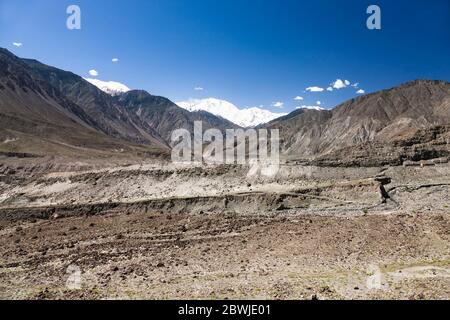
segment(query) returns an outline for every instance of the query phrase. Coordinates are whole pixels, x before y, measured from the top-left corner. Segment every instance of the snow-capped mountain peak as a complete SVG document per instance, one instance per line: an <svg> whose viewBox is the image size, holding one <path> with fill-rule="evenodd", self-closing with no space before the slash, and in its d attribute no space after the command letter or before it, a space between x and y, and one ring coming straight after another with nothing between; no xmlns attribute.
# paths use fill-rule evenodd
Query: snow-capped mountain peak
<svg viewBox="0 0 450 320"><path fill-rule="evenodd" d="M233 104L227 101L214 98L208 98L206 99L191 99L186 101L178 102L177 105L184 109L192 112L195 111L205 111L228 120L242 127L253 127L273 120L279 117L286 115L285 113L274 113L268 110L256 107L240 109Z"/></svg>
<svg viewBox="0 0 450 320"><path fill-rule="evenodd" d="M113 81L102 81L97 79L85 78L86 82L87 81L101 90L113 96L114 96L130 91L130 88L129 88L125 85L121 83Z"/></svg>

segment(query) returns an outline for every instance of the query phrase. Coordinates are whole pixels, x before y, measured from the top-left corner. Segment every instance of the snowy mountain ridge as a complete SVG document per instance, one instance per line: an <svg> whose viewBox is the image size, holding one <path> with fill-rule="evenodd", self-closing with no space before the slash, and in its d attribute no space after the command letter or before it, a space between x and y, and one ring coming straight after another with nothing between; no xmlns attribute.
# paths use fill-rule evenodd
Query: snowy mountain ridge
<svg viewBox="0 0 450 320"><path fill-rule="evenodd" d="M129 88L125 85L121 83L113 81L104 81L96 79L88 78L83 78L87 81L101 90L109 94L109 95L116 96L126 92L130 91L130 88Z"/></svg>
<svg viewBox="0 0 450 320"><path fill-rule="evenodd" d="M176 102L178 106L189 111L205 111L228 120L242 127L254 127L261 124L269 122L275 119L286 115L286 113L274 113L270 111L256 107L240 109L233 104L227 101L214 98L209 98L205 99L191 99L186 101Z"/></svg>

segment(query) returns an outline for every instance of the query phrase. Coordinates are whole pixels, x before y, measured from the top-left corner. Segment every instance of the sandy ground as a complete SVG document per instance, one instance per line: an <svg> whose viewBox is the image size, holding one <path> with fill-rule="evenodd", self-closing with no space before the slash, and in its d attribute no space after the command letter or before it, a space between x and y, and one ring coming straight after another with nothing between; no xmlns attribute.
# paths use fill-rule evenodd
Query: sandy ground
<svg viewBox="0 0 450 320"><path fill-rule="evenodd" d="M247 177L248 168L236 167L185 168L141 163L103 167L81 162L43 168L41 164L2 163L0 174L0 299L188 299L367 299L450 299L450 167L446 164L428 167L330 168L283 166L276 177Z"/></svg>

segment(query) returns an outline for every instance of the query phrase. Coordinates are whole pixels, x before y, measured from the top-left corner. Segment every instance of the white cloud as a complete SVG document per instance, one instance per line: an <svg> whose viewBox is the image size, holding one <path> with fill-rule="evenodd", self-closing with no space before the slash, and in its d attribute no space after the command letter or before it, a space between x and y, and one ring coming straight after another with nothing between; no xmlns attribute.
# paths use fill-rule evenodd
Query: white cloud
<svg viewBox="0 0 450 320"><path fill-rule="evenodd" d="M93 69L91 70L89 70L89 74L94 77L98 76L98 74L97 70Z"/></svg>
<svg viewBox="0 0 450 320"><path fill-rule="evenodd" d="M323 92L324 90L323 88L315 86L311 87L306 88L306 91L313 92Z"/></svg>
<svg viewBox="0 0 450 320"><path fill-rule="evenodd" d="M343 88L347 87L346 83L340 79L337 79L332 85L333 88L338 90Z"/></svg>
<svg viewBox="0 0 450 320"><path fill-rule="evenodd" d="M345 80L344 82L346 86L349 86L351 84L349 80Z"/></svg>
<svg viewBox="0 0 450 320"><path fill-rule="evenodd" d="M294 99L294 100L299 101L305 100L304 99L304 98L300 96L296 96Z"/></svg>
<svg viewBox="0 0 450 320"><path fill-rule="evenodd" d="M113 57L112 62L115 63L119 62L119 59L118 58L114 58Z"/></svg>
<svg viewBox="0 0 450 320"><path fill-rule="evenodd" d="M333 88L332 87L328 87L326 90L330 92L334 91L333 90Z"/></svg>
<svg viewBox="0 0 450 320"><path fill-rule="evenodd" d="M196 91L203 91L204 89L205 88L201 87L198 86L193 89Z"/></svg>
<svg viewBox="0 0 450 320"><path fill-rule="evenodd" d="M351 87L358 88L359 84L360 83L355 83L351 85L353 86Z"/></svg>
<svg viewBox="0 0 450 320"><path fill-rule="evenodd" d="M317 105L321 105L321 101L317 101L316 103Z"/></svg>
<svg viewBox="0 0 450 320"><path fill-rule="evenodd" d="M274 102L272 103L272 107L281 108L283 108L284 104L283 102L277 101L279 102Z"/></svg>
<svg viewBox="0 0 450 320"><path fill-rule="evenodd" d="M23 45L22 43L18 42L13 42L13 46L20 47L24 46Z"/></svg>
<svg viewBox="0 0 450 320"><path fill-rule="evenodd" d="M365 90L361 89L356 92L358 94L365 94Z"/></svg>

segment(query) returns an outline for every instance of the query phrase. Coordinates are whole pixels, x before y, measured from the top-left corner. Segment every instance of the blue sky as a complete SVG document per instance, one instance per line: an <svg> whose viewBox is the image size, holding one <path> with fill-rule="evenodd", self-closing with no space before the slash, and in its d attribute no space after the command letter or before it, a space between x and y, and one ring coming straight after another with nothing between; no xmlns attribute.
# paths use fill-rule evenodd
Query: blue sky
<svg viewBox="0 0 450 320"><path fill-rule="evenodd" d="M175 101L197 98L214 97L229 100L240 107L263 106L273 111L288 112L301 105L314 105L320 100L323 107L332 107L356 95L356 89L350 86L339 90L316 92L305 92L306 88L314 86L326 88L338 78L356 83L368 93L420 78L450 80L450 0L421 1L391 0L318 1L200 0L94 0L0 0L0 45L23 57L35 58L45 63L88 77L88 71L95 68L99 73L98 79L119 81L131 87L144 89L154 94L166 96ZM82 13L82 30L68 30L66 26L66 7L71 4L79 5ZM372 3L381 7L382 30L368 30L366 9ZM283 102L283 108L270 106L277 101ZM295 96L302 96L304 101L293 101ZM21 47L12 46L13 41L22 43ZM117 64L110 61L115 57L120 59ZM202 86L202 92L193 89Z"/></svg>

